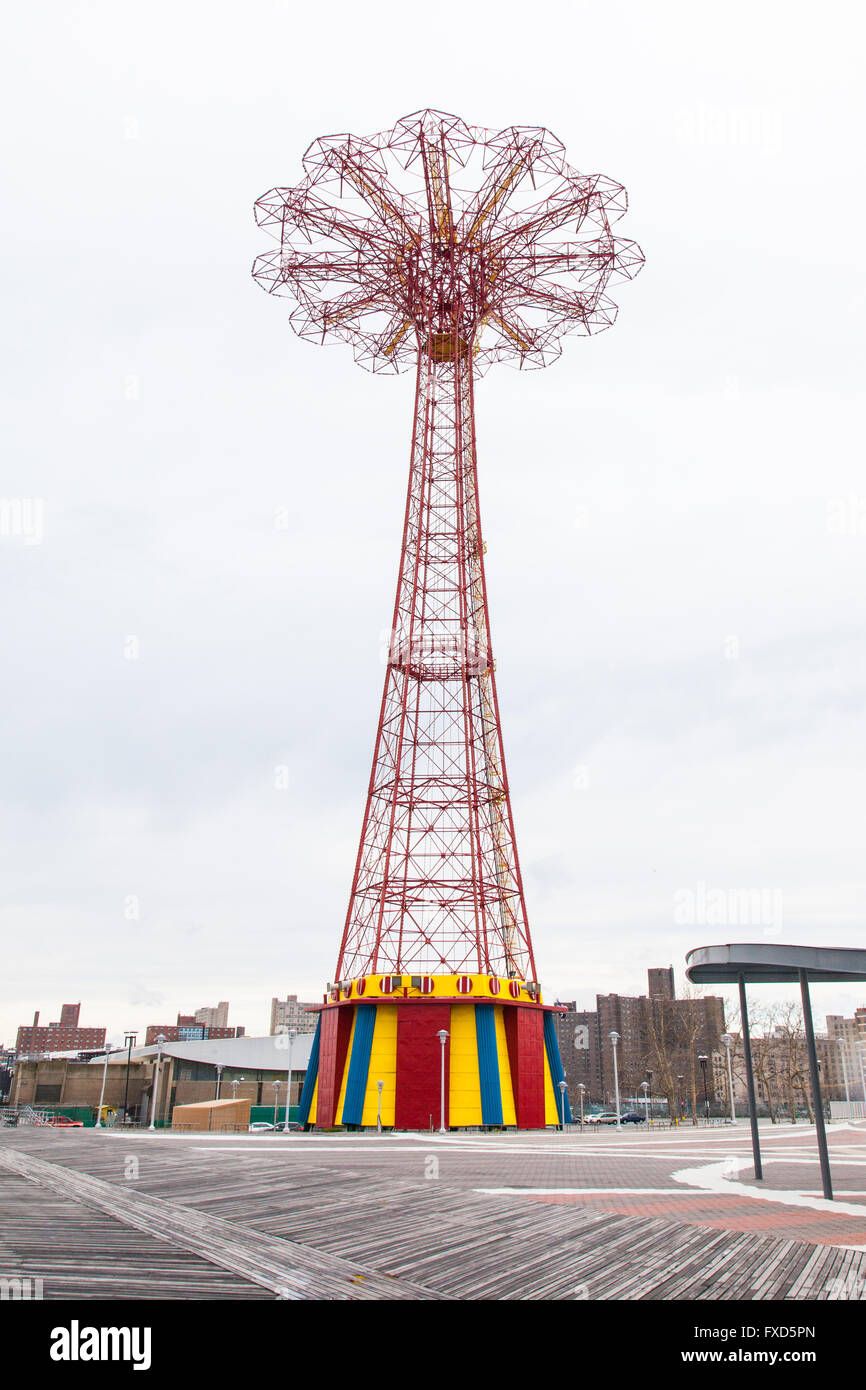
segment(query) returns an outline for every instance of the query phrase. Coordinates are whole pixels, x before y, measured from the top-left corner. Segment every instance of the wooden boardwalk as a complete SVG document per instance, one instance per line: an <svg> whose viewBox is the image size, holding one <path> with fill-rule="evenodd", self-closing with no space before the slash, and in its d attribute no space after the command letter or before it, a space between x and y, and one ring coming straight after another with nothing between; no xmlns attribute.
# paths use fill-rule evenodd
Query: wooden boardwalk
<svg viewBox="0 0 866 1390"><path fill-rule="evenodd" d="M371 1272L354 1262L306 1248L143 1193L128 1190L31 1155L17 1153L0 1150L0 1165L51 1192L70 1198L156 1240L171 1243L270 1291L277 1298L318 1300L409 1299L415 1300L441 1297L421 1287Z"/></svg>
<svg viewBox="0 0 866 1390"><path fill-rule="evenodd" d="M270 1299L274 1296L264 1289L176 1246L127 1226L71 1198L64 1197L0 1166L0 1278L43 1280L45 1299L218 1300Z"/></svg>
<svg viewBox="0 0 866 1390"><path fill-rule="evenodd" d="M0 1274L24 1269L45 1279L45 1297L74 1297L76 1268L102 1264L101 1275L79 1279L87 1297L429 1300L752 1300L866 1298L866 1257L861 1251L572 1205L549 1205L515 1196L493 1196L354 1159L350 1145L322 1154L288 1139L284 1149L257 1147L254 1139L227 1152L187 1140L158 1139L126 1145L120 1137L46 1138L37 1132L0 1145L0 1202L3 1206ZM141 1178L123 1182L121 1161L132 1150L141 1155ZM61 1262L66 1275L54 1283Z"/></svg>

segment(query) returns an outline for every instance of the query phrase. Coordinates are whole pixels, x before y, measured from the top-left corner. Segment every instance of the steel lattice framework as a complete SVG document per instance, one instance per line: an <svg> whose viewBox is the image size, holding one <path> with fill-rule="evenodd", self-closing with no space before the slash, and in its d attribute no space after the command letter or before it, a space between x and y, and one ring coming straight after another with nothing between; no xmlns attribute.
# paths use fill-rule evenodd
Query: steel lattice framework
<svg viewBox="0 0 866 1390"><path fill-rule="evenodd" d="M627 209L624 188L600 175L584 176L567 166L562 145L544 128L511 127L498 133L470 127L452 115L422 110L375 137L329 136L315 142L304 157L305 178L295 189L274 188L256 203L257 219L281 244L257 259L252 272L265 290L294 299L289 321L300 336L319 342L332 335L352 343L357 361L372 371L397 371L413 365L417 374L409 485L392 634L369 791L336 980L379 972L482 973L535 980L536 972L515 838L497 701L479 513L473 396L474 378L493 361L508 360L522 368L544 366L557 355L565 332L595 333L612 325L617 309L606 292L612 281L634 277L644 260L636 244L614 236L610 227Z"/></svg>

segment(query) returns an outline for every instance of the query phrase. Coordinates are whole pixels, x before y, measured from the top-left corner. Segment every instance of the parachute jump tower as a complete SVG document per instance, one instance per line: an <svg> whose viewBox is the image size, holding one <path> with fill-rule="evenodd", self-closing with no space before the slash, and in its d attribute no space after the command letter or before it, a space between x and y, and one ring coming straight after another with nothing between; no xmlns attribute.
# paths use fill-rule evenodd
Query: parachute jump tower
<svg viewBox="0 0 866 1390"><path fill-rule="evenodd" d="M304 157L305 178L297 187L273 189L256 202L257 221L280 245L257 258L252 273L265 291L295 300L288 320L299 336L320 343L329 335L351 342L357 362L375 372L416 371L409 484L387 668L364 820L334 981L327 985L299 1113L306 1125L420 1129L489 1126L542 1127L570 1117L551 1010L542 1000L527 917L504 756L491 641L478 494L474 401L475 381L489 364L507 359L521 368L543 367L559 354L565 332L598 333L613 324L617 308L605 292L612 281L634 277L644 261L638 246L610 232L627 207L624 188L600 175L581 176L565 162L563 146L544 128L478 129L446 113L427 110L405 117L391 130L366 138L343 134L318 139Z"/></svg>

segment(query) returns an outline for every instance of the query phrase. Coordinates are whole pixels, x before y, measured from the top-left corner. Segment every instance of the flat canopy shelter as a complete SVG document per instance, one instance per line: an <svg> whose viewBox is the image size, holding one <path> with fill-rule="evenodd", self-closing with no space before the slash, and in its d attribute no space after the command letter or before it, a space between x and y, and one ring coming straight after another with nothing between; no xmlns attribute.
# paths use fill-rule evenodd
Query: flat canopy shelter
<svg viewBox="0 0 866 1390"><path fill-rule="evenodd" d="M834 983L866 980L866 950L829 947L813 947L763 943L740 943L696 948L686 955L686 976L695 984L737 984L739 988L742 1032L746 1065L755 1177L759 1181L763 1177L759 1142L746 991L746 983L764 984L796 982L800 985L824 1197L831 1200L833 1196L809 989L809 982Z"/></svg>

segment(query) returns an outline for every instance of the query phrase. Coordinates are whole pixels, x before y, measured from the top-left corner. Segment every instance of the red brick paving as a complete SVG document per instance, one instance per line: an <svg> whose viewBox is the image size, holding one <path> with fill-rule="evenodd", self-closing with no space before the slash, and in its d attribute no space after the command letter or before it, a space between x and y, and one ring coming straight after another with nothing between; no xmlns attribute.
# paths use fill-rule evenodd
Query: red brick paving
<svg viewBox="0 0 866 1390"><path fill-rule="evenodd" d="M842 1213L837 1217L821 1212L792 1207L766 1200L745 1198L737 1194L718 1194L653 1197L622 1194L526 1194L526 1200L558 1205L578 1205L623 1214L676 1220L691 1225L700 1225L733 1232L763 1232L783 1237L830 1245L866 1245L866 1221L860 1230L848 1214Z"/></svg>

